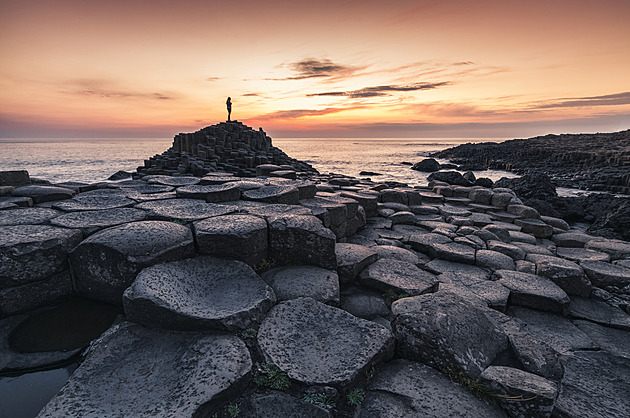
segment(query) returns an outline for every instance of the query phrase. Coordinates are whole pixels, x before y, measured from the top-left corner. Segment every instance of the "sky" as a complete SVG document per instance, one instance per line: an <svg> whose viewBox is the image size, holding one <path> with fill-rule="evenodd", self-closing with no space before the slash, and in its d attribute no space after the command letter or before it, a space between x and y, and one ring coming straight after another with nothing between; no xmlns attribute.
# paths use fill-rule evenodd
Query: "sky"
<svg viewBox="0 0 630 418"><path fill-rule="evenodd" d="M227 119L225 98L232 97L232 117L256 129L261 126L271 137L320 137L515 138L557 133L606 132L630 129L630 0L549 0L538 2L519 0L456 0L318 1L188 0L0 0L0 137L171 137L180 132L191 132Z"/></svg>

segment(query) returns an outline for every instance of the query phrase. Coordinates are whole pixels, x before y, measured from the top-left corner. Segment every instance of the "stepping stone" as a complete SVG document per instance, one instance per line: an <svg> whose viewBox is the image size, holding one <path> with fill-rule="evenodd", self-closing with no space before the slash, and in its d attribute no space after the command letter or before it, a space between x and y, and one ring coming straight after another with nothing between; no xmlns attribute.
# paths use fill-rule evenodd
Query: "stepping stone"
<svg viewBox="0 0 630 418"><path fill-rule="evenodd" d="M320 198L324 198L331 201L345 205L347 208L347 217L350 218L354 217L357 214L359 206L359 202L354 199L344 197L339 194L335 193L328 193L318 192L316 197Z"/></svg>
<svg viewBox="0 0 630 418"><path fill-rule="evenodd" d="M425 204L436 204L434 203L440 204L444 202L444 198L441 194L435 193L428 191L420 191L418 194L420 195L421 201Z"/></svg>
<svg viewBox="0 0 630 418"><path fill-rule="evenodd" d="M174 187L165 185L153 184L147 184L145 181L144 184L136 186L124 186L120 188L126 193L127 197L134 198L131 196L135 196L145 194L157 194L166 193L174 191Z"/></svg>
<svg viewBox="0 0 630 418"><path fill-rule="evenodd" d="M496 240L496 239L500 240L504 242L510 242L511 238L509 232L509 230L503 227L496 224L490 224L483 227L481 231L487 231L492 233L497 238L489 238ZM485 240L483 236L480 237Z"/></svg>
<svg viewBox="0 0 630 418"><path fill-rule="evenodd" d="M570 227L568 223L562 219L554 217L546 216L541 216L540 219L544 222L552 226L552 227L567 231L571 228Z"/></svg>
<svg viewBox="0 0 630 418"><path fill-rule="evenodd" d="M581 331L585 333L602 349L614 355L626 358L626 359L630 360L630 346L627 341L630 341L630 330L626 329L615 329L593 323L588 321L577 320L573 322Z"/></svg>
<svg viewBox="0 0 630 418"><path fill-rule="evenodd" d="M506 209L507 212L514 215L518 217L530 219L541 219L539 212L535 209L531 207L525 205L519 204L509 204ZM568 224L567 227L568 230ZM558 218L553 218L556 219Z"/></svg>
<svg viewBox="0 0 630 418"><path fill-rule="evenodd" d="M261 217L269 221L281 216L304 215L313 215L312 211L308 208L297 205L277 204L269 204L260 202L246 201L239 201L235 202L229 202L229 206L235 206L239 212L247 213Z"/></svg>
<svg viewBox="0 0 630 418"><path fill-rule="evenodd" d="M399 211L387 217L390 219L394 225L398 224L415 225L416 223L416 217L413 213L405 211Z"/></svg>
<svg viewBox="0 0 630 418"><path fill-rule="evenodd" d="M529 372L546 378L554 381L558 381L562 378L563 372L559 357L559 353L542 340L535 337L533 334L521 329L522 327L517 321L512 319L507 324L503 324L503 328L510 340L510 346L525 370Z"/></svg>
<svg viewBox="0 0 630 418"><path fill-rule="evenodd" d="M426 205L418 205L414 206L410 206L410 209L414 214L419 215L439 215L440 212L438 207L434 206Z"/></svg>
<svg viewBox="0 0 630 418"><path fill-rule="evenodd" d="M408 197L406 192L404 191L393 189L387 189L380 192L380 201L384 203L389 202L399 203L404 205L408 205Z"/></svg>
<svg viewBox="0 0 630 418"><path fill-rule="evenodd" d="M515 270L515 264L513 259L507 255L500 252L489 250L480 249L476 251L475 258L475 265L476 265L482 268L485 268L491 271L502 270Z"/></svg>
<svg viewBox="0 0 630 418"><path fill-rule="evenodd" d="M256 176L269 176L271 172L282 170L280 166L272 164L263 164L256 166Z"/></svg>
<svg viewBox="0 0 630 418"><path fill-rule="evenodd" d="M354 414L356 418L367 418L378 417L385 418L416 417L420 416L430 418L457 417L486 417L491 418L506 417L505 413L498 407L490 405L474 396L460 385L453 382L443 374L428 366L402 359L396 359L391 362L368 383L366 398Z"/></svg>
<svg viewBox="0 0 630 418"><path fill-rule="evenodd" d="M124 322L111 328L97 341L80 367L76 369L62 390L47 404L37 417L88 416L96 414L100 416L132 416L136 417L208 415L220 407L227 396L244 389L252 366L250 355L244 343L236 337L228 335L211 335L195 333L184 333L146 328L140 325Z"/></svg>
<svg viewBox="0 0 630 418"><path fill-rule="evenodd" d="M478 378L483 370L488 367L497 355L507 348L508 340L506 336L484 313L487 308L478 306L453 293L445 291L440 291L436 293L400 299L392 303L392 312L395 316L393 327L397 343L397 355L400 357L433 365L437 367L454 367L461 370L470 377Z"/></svg>
<svg viewBox="0 0 630 418"><path fill-rule="evenodd" d="M445 243L435 243L429 250L428 255L431 257L464 264L475 264L475 249L465 245L453 242L449 242Z"/></svg>
<svg viewBox="0 0 630 418"><path fill-rule="evenodd" d="M379 205L379 209L385 208L387 209L391 209L395 212L409 212L411 208L407 205L402 203L390 202L386 202L384 203L380 203Z"/></svg>
<svg viewBox="0 0 630 418"><path fill-rule="evenodd" d="M420 259L417 254L409 250L402 248L393 246L383 245L378 245L371 248L377 253L379 259L394 259L407 262L416 265L420 264Z"/></svg>
<svg viewBox="0 0 630 418"><path fill-rule="evenodd" d="M440 287L443 287L443 283L450 284L456 287L465 289L471 292L478 298L485 302L490 308L498 310L502 312L505 311L510 293L510 290L498 282L489 280L486 277L466 274L450 273L443 273L438 276L440 283Z"/></svg>
<svg viewBox="0 0 630 418"><path fill-rule="evenodd" d="M556 252L557 256L568 260L576 263L580 263L583 261L596 261L609 262L611 257L607 254L602 252L590 250L582 248L574 248L558 247Z"/></svg>
<svg viewBox="0 0 630 418"><path fill-rule="evenodd" d="M211 185L194 185L179 187L176 191L177 198L201 199L207 202L212 203L224 202L238 200L240 199L241 192L237 185L233 183L225 183L227 184Z"/></svg>
<svg viewBox="0 0 630 418"><path fill-rule="evenodd" d="M630 331L630 316L621 309L610 305L604 302L588 298L572 297L568 313L571 317L588 320L603 325Z"/></svg>
<svg viewBox="0 0 630 418"><path fill-rule="evenodd" d="M468 197L477 204L486 205L490 205L494 193L490 190L483 188L479 188L477 189L471 189Z"/></svg>
<svg viewBox="0 0 630 418"><path fill-rule="evenodd" d="M86 236L105 228L131 222L140 221L144 220L147 216L147 212L139 209L131 208L115 208L96 211L85 211L65 213L51 220L51 224L67 228L78 229Z"/></svg>
<svg viewBox="0 0 630 418"><path fill-rule="evenodd" d="M268 203L273 203L295 205L299 205L299 190L293 186L287 186L272 185L268 186L264 186L260 188L246 191L242 193L243 200L247 200Z"/></svg>
<svg viewBox="0 0 630 418"><path fill-rule="evenodd" d="M258 344L265 359L287 373L288 377L301 383L309 385L323 385L347 388L363 378L364 373L374 365L390 359L393 354L394 342L390 331L378 324L358 318L340 309L326 305L309 298L299 298L282 303L272 308L258 331Z"/></svg>
<svg viewBox="0 0 630 418"><path fill-rule="evenodd" d="M123 303L127 319L147 326L183 330L207 330L214 329L230 331L243 330L261 321L265 314L276 302L274 291L248 266L241 261L223 260L205 256L195 258L159 264L144 269L139 273L131 286L124 292Z"/></svg>
<svg viewBox="0 0 630 418"><path fill-rule="evenodd" d="M75 195L75 191L71 189L61 187L41 185L27 185L29 186L18 187L11 192L11 195L17 197L26 197L31 198L33 202L38 203L68 199Z"/></svg>
<svg viewBox="0 0 630 418"><path fill-rule="evenodd" d="M455 196L455 190L454 192L454 196L452 197L445 197L444 203L457 206L467 206L471 201L469 198L465 197L461 197Z"/></svg>
<svg viewBox="0 0 630 418"><path fill-rule="evenodd" d="M526 253L522 248L516 245L500 241L494 240L487 241L488 250L498 251L510 257L515 261L525 259Z"/></svg>
<svg viewBox="0 0 630 418"><path fill-rule="evenodd" d="M539 276L526 273L508 270L498 270L493 274L493 279L510 290L510 303L512 304L546 311L564 313L567 311L569 304L569 299L566 292L552 282L552 281Z"/></svg>
<svg viewBox="0 0 630 418"><path fill-rule="evenodd" d="M462 217L466 217L471 216L471 212L465 208L446 205L437 207L441 215L446 217L451 216Z"/></svg>
<svg viewBox="0 0 630 418"><path fill-rule="evenodd" d="M271 257L280 264L305 264L314 265L334 271L337 267L335 251L336 237L330 230L324 227L319 219L311 215L283 215L271 218L268 222L269 228L269 243L271 251Z"/></svg>
<svg viewBox="0 0 630 418"><path fill-rule="evenodd" d="M587 276L591 280L594 285L599 287L612 286L624 287L630 284L630 269L622 266L601 261L585 261L580 264Z"/></svg>
<svg viewBox="0 0 630 418"><path fill-rule="evenodd" d="M33 207L33 200L29 197L23 197L5 196L0 198L0 206L3 210L10 209L14 209L17 207Z"/></svg>
<svg viewBox="0 0 630 418"><path fill-rule="evenodd" d="M582 248L589 242L595 240L602 239L580 232L565 232L560 234L554 234L552 238L551 238L558 247L577 248Z"/></svg>
<svg viewBox="0 0 630 418"><path fill-rule="evenodd" d="M373 249L360 245L348 243L337 243L335 247L335 252L337 260L337 272L342 283L346 283L355 280L361 271L366 267L378 259L378 255Z"/></svg>
<svg viewBox="0 0 630 418"><path fill-rule="evenodd" d="M516 242L520 242L529 244L534 245L536 244L536 239L533 235L522 232L516 231L508 231L511 241L515 244Z"/></svg>
<svg viewBox="0 0 630 418"><path fill-rule="evenodd" d="M79 194L71 199L53 204L53 208L67 212L100 210L129 207L137 202L126 197L123 191L112 189L100 189Z"/></svg>
<svg viewBox="0 0 630 418"><path fill-rule="evenodd" d="M551 280L569 294L574 295L588 297L591 291L591 283L585 274L583 268L579 265L571 261L556 257L541 256L537 260L533 260L536 265L536 274Z"/></svg>
<svg viewBox="0 0 630 418"><path fill-rule="evenodd" d="M197 177L186 177L156 176L149 178L145 177L145 178L149 184L158 184L176 187L195 185L199 183L201 179Z"/></svg>
<svg viewBox="0 0 630 418"><path fill-rule="evenodd" d="M122 294L143 268L162 262L172 261L193 256L195 252L192 234L189 228L172 222L158 221L140 221L116 226L97 232L80 243L70 254L70 263L76 275L76 291L86 297L118 305L122 304Z"/></svg>
<svg viewBox="0 0 630 418"><path fill-rule="evenodd" d="M500 208L506 208L514 198L515 197L512 193L504 192L496 192L496 190L492 197L491 201L491 205Z"/></svg>
<svg viewBox="0 0 630 418"><path fill-rule="evenodd" d="M43 225L0 226L0 289L18 286L42 280L67 269L68 253L81 241L82 237L79 231Z"/></svg>
<svg viewBox="0 0 630 418"><path fill-rule="evenodd" d="M304 401L282 392L274 391L267 394L254 394L244 399L239 405L239 416L246 417L287 418L302 418L306 417L313 418L332 418L331 412L324 408Z"/></svg>
<svg viewBox="0 0 630 418"><path fill-rule="evenodd" d="M336 272L318 267L312 266L292 266L275 268L262 273L261 277L274 291L278 301L283 301L305 297L309 297L319 302L335 306L338 306L340 301L339 278Z"/></svg>
<svg viewBox="0 0 630 418"><path fill-rule="evenodd" d="M224 258L244 261L252 267L268 257L268 239L267 222L259 217L246 214L229 214L205 219L194 223L194 232L199 253Z"/></svg>
<svg viewBox="0 0 630 418"><path fill-rule="evenodd" d="M482 279L489 279L491 273L486 270L476 266L468 265L439 259L435 259L424 265L424 269L425 269L436 274L449 273L460 274Z"/></svg>
<svg viewBox="0 0 630 418"><path fill-rule="evenodd" d="M630 406L630 363L627 358L618 357L604 352L578 352L568 356L563 356L562 363L565 370L564 377L561 383L560 390L554 409L557 416L561 416L581 418L602 418L627 416Z"/></svg>
<svg viewBox="0 0 630 418"><path fill-rule="evenodd" d="M378 195L345 191L340 192L341 197L352 199L358 202L359 205L364 208L366 216L368 218L377 216L377 211Z"/></svg>
<svg viewBox="0 0 630 418"><path fill-rule="evenodd" d="M630 258L630 243L624 241L610 240L592 240L585 244L585 248L593 250L598 251L604 252L610 255L612 261L620 259L625 259Z"/></svg>
<svg viewBox="0 0 630 418"><path fill-rule="evenodd" d="M418 295L429 292L433 292L437 290L438 281L435 275L422 270L413 264L393 259L379 259L371 264L362 271L359 278L361 284L384 292L390 290L401 292L411 295Z"/></svg>
<svg viewBox="0 0 630 418"><path fill-rule="evenodd" d="M377 317L387 318L391 313L381 293L364 291L353 287L351 290L348 290L349 294L342 295L341 302L341 309L342 309L357 317L369 320L372 320Z"/></svg>
<svg viewBox="0 0 630 418"><path fill-rule="evenodd" d="M585 333L581 331L567 318L551 313L543 312L516 306L512 306L507 308L507 313L511 316L525 323L524 330L530 333L539 339L545 342L552 348L562 354L570 354L578 350L588 350L597 349L598 347Z"/></svg>
<svg viewBox="0 0 630 418"><path fill-rule="evenodd" d="M171 199L169 200L160 200L141 203L136 205L135 208L146 210L150 219L173 221L194 221L217 216L225 215L236 211L237 207L230 205L224 205L209 203L195 199Z"/></svg>
<svg viewBox="0 0 630 418"><path fill-rule="evenodd" d="M391 230L378 230L379 234L385 238L397 239L406 242L410 240L412 235L421 235L429 233L428 230L419 226L411 225L404 225L401 224L397 225L392 225ZM388 236L384 235L385 233L390 234L397 234Z"/></svg>
<svg viewBox="0 0 630 418"><path fill-rule="evenodd" d="M144 202L151 201L172 199L176 199L176 191L160 193L147 193L143 194L139 193L127 193L125 196L139 203Z"/></svg>
<svg viewBox="0 0 630 418"><path fill-rule="evenodd" d="M52 219L62 214L63 213L52 209L42 208L25 208L17 209L15 210L4 210L0 211L0 226L19 225L30 225L43 224L47 223Z"/></svg>
<svg viewBox="0 0 630 418"><path fill-rule="evenodd" d="M453 241L444 235L432 233L425 233L423 234L410 235L408 242L411 247L415 250L419 252L427 254L430 252L434 245L439 244L443 244L448 243Z"/></svg>
<svg viewBox="0 0 630 418"><path fill-rule="evenodd" d="M17 286L4 288L0 287L0 317L12 315L19 313L31 311L37 308L56 303L73 296L72 279L69 271L66 270L39 281L32 282Z"/></svg>
<svg viewBox="0 0 630 418"><path fill-rule="evenodd" d="M347 207L341 203L337 203L327 199L319 198L312 199L300 200L300 205L310 209L318 209L323 208L328 212L330 217L330 221L332 225L340 225L347 220Z"/></svg>
<svg viewBox="0 0 630 418"><path fill-rule="evenodd" d="M201 178L198 184L203 185L210 185L223 184L229 182L239 182L239 178L233 176L227 173L214 173L218 175L213 175L213 173L208 173L205 177ZM260 181L256 187L259 187L265 184L265 181ZM258 179L251 179L248 181L250 184Z"/></svg>
<svg viewBox="0 0 630 418"><path fill-rule="evenodd" d="M530 255L536 254L540 255L553 256L554 254L548 249L544 247L523 242L517 242L512 242L512 244L522 249L526 253L526 257L531 259L527 261L532 261Z"/></svg>
<svg viewBox="0 0 630 418"><path fill-rule="evenodd" d="M487 214L494 222L494 220L511 223L515 221L514 220L523 218L521 216L502 211L491 211L487 212Z"/></svg>
<svg viewBox="0 0 630 418"><path fill-rule="evenodd" d="M499 401L504 410L508 412L509 416L537 417L550 416L553 410L556 397L558 393L558 387L554 382L539 376L512 367L496 366L490 366L481 373L481 380L496 394L500 396Z"/></svg>

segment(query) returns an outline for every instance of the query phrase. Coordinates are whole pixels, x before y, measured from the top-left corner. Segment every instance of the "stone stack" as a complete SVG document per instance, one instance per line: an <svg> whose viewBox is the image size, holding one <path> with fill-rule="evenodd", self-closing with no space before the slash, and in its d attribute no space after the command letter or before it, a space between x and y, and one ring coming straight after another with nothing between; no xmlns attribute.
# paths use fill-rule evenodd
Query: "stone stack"
<svg viewBox="0 0 630 418"><path fill-rule="evenodd" d="M211 172L221 172L234 173L243 177L256 177L256 166L271 164L278 166L278 170L296 172L317 173L309 164L289 157L280 149L272 145L272 140L261 128L257 131L237 121L231 121L209 126L193 133L181 133L175 136L172 145L168 150L145 161L144 166L138 168L137 173L170 175L177 174L191 174L197 176L202 176Z"/></svg>

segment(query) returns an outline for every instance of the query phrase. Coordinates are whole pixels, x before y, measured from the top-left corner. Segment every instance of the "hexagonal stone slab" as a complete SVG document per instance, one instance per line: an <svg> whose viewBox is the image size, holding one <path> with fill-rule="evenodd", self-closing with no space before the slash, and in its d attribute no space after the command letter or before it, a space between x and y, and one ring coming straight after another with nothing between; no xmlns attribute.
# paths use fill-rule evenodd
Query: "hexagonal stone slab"
<svg viewBox="0 0 630 418"><path fill-rule="evenodd" d="M605 252L611 256L611 260L615 260L627 258L630 258L630 243L624 241L614 240L592 240L585 244L585 248L597 251Z"/></svg>
<svg viewBox="0 0 630 418"><path fill-rule="evenodd" d="M83 416L132 416L137 417L210 415L218 409L225 397L241 390L250 372L252 364L249 353L244 343L236 337L227 335L212 335L193 333L183 333L146 328L140 325L125 322L114 326L103 335L92 348L88 356L59 393L46 406L40 413L38 417Z"/></svg>
<svg viewBox="0 0 630 418"><path fill-rule="evenodd" d="M577 263L580 263L584 261L599 261L610 262L610 257L607 253L581 248L576 248L558 247L556 252L557 256Z"/></svg>
<svg viewBox="0 0 630 418"><path fill-rule="evenodd" d="M53 208L68 212L81 211L101 210L133 206L136 202L126 197L123 191L115 189L100 189L93 191L82 193L71 199L53 204Z"/></svg>
<svg viewBox="0 0 630 418"><path fill-rule="evenodd" d="M290 378L306 384L328 385L344 387L350 387L367 370L374 364L388 360L393 354L393 337L386 328L373 322L357 318L343 310L326 305L309 298L300 298L281 303L272 309L260 327L258 334L258 342L265 359L286 372Z"/></svg>
<svg viewBox="0 0 630 418"><path fill-rule="evenodd" d="M85 236L89 235L99 230L109 227L131 222L140 221L144 220L147 216L147 212L139 209L131 208L115 208L96 211L85 211L65 213L51 220L51 224L72 229L80 229Z"/></svg>
<svg viewBox="0 0 630 418"><path fill-rule="evenodd" d="M580 330L588 335L601 349L617 356L624 357L630 360L630 347L627 343L630 339L630 330L624 330L611 328L593 323L589 321L577 320L573 322Z"/></svg>
<svg viewBox="0 0 630 418"><path fill-rule="evenodd" d="M201 179L197 177L175 176L154 176L148 177L148 175L145 179L148 183L153 184L158 184L176 187L194 185L199 183Z"/></svg>
<svg viewBox="0 0 630 418"><path fill-rule="evenodd" d="M208 203L195 199L169 199L167 200L158 200L141 203L136 205L136 208L148 211L149 217L153 219L164 220L194 221L235 212L237 208L233 206Z"/></svg>
<svg viewBox="0 0 630 418"><path fill-rule="evenodd" d="M67 269L68 254L81 240L81 233L77 231L45 225L17 225L0 227L0 288L12 287L38 281Z"/></svg>
<svg viewBox="0 0 630 418"><path fill-rule="evenodd" d="M453 293L441 290L435 293L400 299L392 303L392 312L395 316L393 326L397 344L397 353L400 357L429 364L435 364L439 367L454 367L475 378L479 376L484 369L491 364L495 357L508 346L508 338L483 312L488 308L478 306Z"/></svg>
<svg viewBox="0 0 630 418"><path fill-rule="evenodd" d="M397 292L403 292L409 295L418 295L429 292L433 292L437 290L438 281L436 276L419 268L415 265L407 262L394 259L379 259L364 269L360 276L359 281L364 285L382 291L393 290Z"/></svg>
<svg viewBox="0 0 630 418"><path fill-rule="evenodd" d="M513 259L507 255L497 251L487 250L481 249L476 251L475 258L475 264L480 267L493 271L504 269L511 270L515 270L515 264Z"/></svg>
<svg viewBox="0 0 630 418"><path fill-rule="evenodd" d="M583 261L581 266L589 279L597 286L601 287L608 286L614 286L623 287L630 284L630 269L622 266L600 261Z"/></svg>
<svg viewBox="0 0 630 418"><path fill-rule="evenodd" d="M230 331L249 328L253 323L258 323L275 302L274 292L250 267L240 261L222 260L205 256L160 264L143 269L123 295L123 303L128 320L150 326L184 330L199 330L216 329Z"/></svg>
<svg viewBox="0 0 630 418"><path fill-rule="evenodd" d="M36 308L56 303L68 298L73 295L72 280L70 272L66 270L41 280L13 287L3 288L0 287L0 316L7 316L32 310Z"/></svg>
<svg viewBox="0 0 630 418"><path fill-rule="evenodd" d="M585 274L583 268L579 265L571 261L556 257L539 256L532 260L536 265L536 274L542 276L551 280L569 294L586 297L590 295L591 289L591 283Z"/></svg>
<svg viewBox="0 0 630 418"><path fill-rule="evenodd" d="M259 217L246 214L229 214L205 219L194 223L194 232L196 237L199 253L223 258L241 260L253 267L268 256L268 237L267 222Z"/></svg>
<svg viewBox="0 0 630 418"><path fill-rule="evenodd" d="M421 234L411 235L409 239L409 244L413 249L422 253L428 254L431 250L434 245L438 244L442 244L452 242L452 240L444 235L433 233L429 233L425 234Z"/></svg>
<svg viewBox="0 0 630 418"><path fill-rule="evenodd" d="M335 249L337 260L337 270L342 283L354 280L365 267L377 260L378 256L374 250L370 248L361 245L348 243L337 243Z"/></svg>
<svg viewBox="0 0 630 418"><path fill-rule="evenodd" d="M358 409L355 416L359 418L367 418L378 417L385 418L418 417L436 418L451 417L484 417L493 418L506 417L505 413L497 407L490 405L471 394L462 387L431 367L418 363L402 359L397 359L387 364L383 371L377 374L367 387L366 399Z"/></svg>
<svg viewBox="0 0 630 418"><path fill-rule="evenodd" d="M418 265L421 261L419 256L415 253L409 250L402 248L393 246L385 245L378 245L371 248L377 253L379 258L385 258L396 259L401 261L405 261L415 265Z"/></svg>
<svg viewBox="0 0 630 418"><path fill-rule="evenodd" d="M68 199L75 195L75 191L71 189L61 187L42 185L27 185L29 186L18 187L11 192L12 196L23 197L29 197L36 203Z"/></svg>
<svg viewBox="0 0 630 418"><path fill-rule="evenodd" d="M318 267L314 266L291 266L275 268L264 272L261 276L266 283L273 288L279 302L304 297L310 297L317 301L335 306L338 306L340 301L339 282L339 278L336 272Z"/></svg>
<svg viewBox="0 0 630 418"><path fill-rule="evenodd" d="M0 226L17 225L28 225L43 224L63 213L56 210L44 208L19 208L21 209L9 210L4 210L0 211Z"/></svg>
<svg viewBox="0 0 630 418"><path fill-rule="evenodd" d="M165 221L140 221L113 227L97 232L86 239L71 252L70 261L76 275L76 288L78 293L87 297L119 305L122 303L122 293L133 281L138 273L144 268L154 264L190 257L195 253L192 234L188 227Z"/></svg>
<svg viewBox="0 0 630 418"><path fill-rule="evenodd" d="M242 197L244 200L248 200L267 203L272 203L296 205L299 205L299 191L297 187L292 186L270 185L268 186L264 186L257 189L247 190L242 193Z"/></svg>
<svg viewBox="0 0 630 418"><path fill-rule="evenodd" d="M588 298L572 297L568 312L569 316L576 318L584 319L607 326L626 330L630 332L630 316L621 309L610 305L604 302L597 300Z"/></svg>
<svg viewBox="0 0 630 418"><path fill-rule="evenodd" d="M506 270L498 270L493 274L493 279L510 290L510 303L521 306L547 311L565 313L569 305L569 298L565 292L550 280L536 275L516 271Z"/></svg>
<svg viewBox="0 0 630 418"><path fill-rule="evenodd" d="M229 183L224 183L226 184L212 185L194 185L179 187L176 192L177 196L181 198L201 199L211 203L224 202L238 200L240 199L240 190L237 184Z"/></svg>
<svg viewBox="0 0 630 418"><path fill-rule="evenodd" d="M435 243L429 250L429 256L440 259L465 264L475 264L475 249L466 245L453 242L448 242L444 243Z"/></svg>

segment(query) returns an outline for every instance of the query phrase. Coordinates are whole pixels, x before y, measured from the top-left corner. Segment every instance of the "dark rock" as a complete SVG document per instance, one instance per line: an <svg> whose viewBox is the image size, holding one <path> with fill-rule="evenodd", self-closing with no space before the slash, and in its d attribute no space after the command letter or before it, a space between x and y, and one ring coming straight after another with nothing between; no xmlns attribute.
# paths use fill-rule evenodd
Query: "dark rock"
<svg viewBox="0 0 630 418"><path fill-rule="evenodd" d="M71 273L67 270L60 273L55 274L43 280L27 283L16 287L0 288L0 317L12 315L33 310L40 307L52 304L57 303L72 296L73 293Z"/></svg>
<svg viewBox="0 0 630 418"><path fill-rule="evenodd" d="M290 266L288 267L281 267L272 269L262 273L261 277L274 291L278 301L284 301L304 297L308 297L323 303L338 306L340 301L339 280L337 273L333 271L314 266Z"/></svg>
<svg viewBox="0 0 630 418"><path fill-rule="evenodd" d="M125 192L120 190L110 189L101 189L78 194L74 198L53 204L53 208L67 212L84 211L112 209L132 206L136 202L124 196Z"/></svg>
<svg viewBox="0 0 630 418"><path fill-rule="evenodd" d="M44 224L63 213L52 209L42 208L20 208L22 209L0 211L0 226L17 225L27 225Z"/></svg>
<svg viewBox="0 0 630 418"><path fill-rule="evenodd" d="M630 341L630 330L626 329L625 330L609 328L604 326L598 325L588 321L576 320L575 324L581 331L585 333L602 349L616 356L624 357L630 361L630 345L628 345L628 341Z"/></svg>
<svg viewBox="0 0 630 418"><path fill-rule="evenodd" d="M195 199L201 199L211 203L225 202L239 200L241 192L237 184L231 183L223 183L225 184L211 185L194 185L179 187L176 192L177 197Z"/></svg>
<svg viewBox="0 0 630 418"><path fill-rule="evenodd" d="M468 186L472 186L472 183L464 178L462 174L456 171L446 171L444 172L435 172L428 176L428 180L431 181L438 180L453 185Z"/></svg>
<svg viewBox="0 0 630 418"><path fill-rule="evenodd" d="M415 253L409 250L402 248L393 246L383 245L378 245L371 248L377 253L379 259L394 259L407 262L416 265L420 264L420 257Z"/></svg>
<svg viewBox="0 0 630 418"><path fill-rule="evenodd" d="M610 255L612 261L626 258L630 258L630 243L622 241L614 240L593 240L585 244L585 248L588 249L604 252Z"/></svg>
<svg viewBox="0 0 630 418"><path fill-rule="evenodd" d="M413 264L403 261L385 258L377 260L368 266L361 272L359 280L363 285L382 291L388 291L402 292L408 295L418 295L436 290L438 283L437 278L432 274L422 270Z"/></svg>
<svg viewBox="0 0 630 418"><path fill-rule="evenodd" d="M89 235L99 230L109 227L131 222L140 221L144 220L147 216L146 212L139 209L131 208L115 208L96 211L85 211L65 213L51 220L51 224L67 228L76 229L80 229L85 236Z"/></svg>
<svg viewBox="0 0 630 418"><path fill-rule="evenodd" d="M132 175L132 173L120 170L121 171L118 171L114 174L110 176L107 180L116 181L128 179L130 179Z"/></svg>
<svg viewBox="0 0 630 418"><path fill-rule="evenodd" d="M384 300L381 293L360 291L355 290L348 294L341 297L341 308L355 316L361 318L371 320L377 317L388 317L391 313Z"/></svg>
<svg viewBox="0 0 630 418"><path fill-rule="evenodd" d="M495 182L492 188L507 188L511 189L522 199L534 199L547 200L551 198L557 197L556 187L550 177L546 174L542 172L532 172L517 178L507 178L505 177Z"/></svg>
<svg viewBox="0 0 630 418"><path fill-rule="evenodd" d="M549 280L542 277L526 273L508 270L497 270L492 278L510 290L510 303L521 306L528 307L540 310L565 313L569 305L569 299L565 291Z"/></svg>
<svg viewBox="0 0 630 418"><path fill-rule="evenodd" d="M428 158L421 161L415 164L411 167L414 170L425 172L435 172L440 170L440 165L436 160L432 158Z"/></svg>
<svg viewBox="0 0 630 418"><path fill-rule="evenodd" d="M196 177L184 177L158 176L148 178L147 182L151 184L158 184L176 187L195 185L200 182L200 178Z"/></svg>
<svg viewBox="0 0 630 418"><path fill-rule="evenodd" d="M11 193L12 196L19 197L29 197L36 203L68 199L75 195L75 191L70 189L60 187L43 185L29 185L16 188Z"/></svg>
<svg viewBox="0 0 630 418"><path fill-rule="evenodd" d="M13 186L18 187L30 184L31 182L28 172L25 170L16 170L14 171L0 171L0 186Z"/></svg>
<svg viewBox="0 0 630 418"><path fill-rule="evenodd" d="M494 184L494 183L491 179L483 177L479 178L477 178L474 183L475 186L480 186L486 188L492 188Z"/></svg>
<svg viewBox="0 0 630 418"><path fill-rule="evenodd" d="M230 205L225 205L209 203L196 199L170 199L168 200L160 200L141 203L136 205L135 208L146 210L149 214L149 218L154 219L172 221L194 221L217 216L225 215L236 211L237 207Z"/></svg>
<svg viewBox="0 0 630 418"><path fill-rule="evenodd" d="M360 245L344 243L339 243L335 245L335 250L337 261L337 272L342 283L352 281L356 278L361 271L370 264L377 260L378 256L373 249Z"/></svg>
<svg viewBox="0 0 630 418"><path fill-rule="evenodd" d="M277 185L264 186L260 188L246 191L242 193L243 200L249 200L258 202L297 205L299 204L299 191L297 187L291 186L281 186Z"/></svg>
<svg viewBox="0 0 630 418"><path fill-rule="evenodd" d="M220 408L222 400L242 390L252 365L249 353L244 343L236 337L227 335L213 335L156 330L125 322L114 326L103 335L92 348L87 358L75 372L59 394L52 399L40 413L38 417L86 416L96 414L103 416L192 416L196 414L209 415Z"/></svg>
<svg viewBox="0 0 630 418"><path fill-rule="evenodd" d="M593 284L599 287L612 286L624 287L630 283L630 269L622 266L600 261L583 261L580 265Z"/></svg>
<svg viewBox="0 0 630 418"><path fill-rule="evenodd" d="M246 398L239 406L239 415L245 417L285 418L302 418L306 417L313 418L332 418L331 412L324 408L313 404L308 403L282 392L276 391L266 394L257 394Z"/></svg>
<svg viewBox="0 0 630 418"><path fill-rule="evenodd" d="M604 302L588 298L572 297L569 309L569 316L580 319L584 319L607 326L626 330L630 332L630 315L618 308L610 305Z"/></svg>
<svg viewBox="0 0 630 418"><path fill-rule="evenodd" d="M301 298L281 303L273 308L263 322L258 333L258 342L265 359L287 373L290 378L306 384L328 385L346 388L363 378L362 374L373 365L390 359L393 353L393 337L386 328L373 322L357 318L343 310L320 303L308 298Z"/></svg>
<svg viewBox="0 0 630 418"><path fill-rule="evenodd" d="M149 326L182 330L204 330L213 329L233 331L246 329L256 323L260 323L263 317L276 301L274 293L249 266L239 261L223 260L203 256L194 258L155 265L142 270L129 288L124 292L123 303L128 320Z"/></svg>
<svg viewBox="0 0 630 418"><path fill-rule="evenodd" d="M591 283L585 274L583 268L579 265L571 261L556 257L540 256L532 260L536 265L536 274L546 278L552 281L570 295L574 295L588 297L591 291Z"/></svg>

